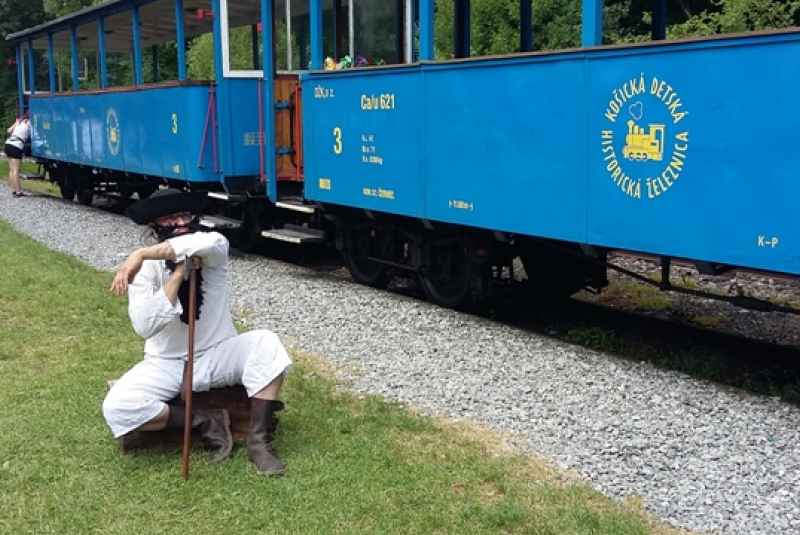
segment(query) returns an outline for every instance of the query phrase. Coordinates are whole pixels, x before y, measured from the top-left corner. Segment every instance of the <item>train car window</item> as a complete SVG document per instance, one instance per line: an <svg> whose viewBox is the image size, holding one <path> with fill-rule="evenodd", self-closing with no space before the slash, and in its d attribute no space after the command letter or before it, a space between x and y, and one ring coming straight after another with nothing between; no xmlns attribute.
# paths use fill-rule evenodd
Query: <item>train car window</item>
<svg viewBox="0 0 800 535"><path fill-rule="evenodd" d="M309 18L309 0L292 0L294 1L276 2L274 15L275 25L275 68L280 73L295 73L309 68L308 61L310 49Z"/></svg>
<svg viewBox="0 0 800 535"><path fill-rule="evenodd" d="M406 62L405 41L405 13L408 2L375 2L368 0L354 0L352 6L352 22L353 44L350 51L350 56L355 62L360 56L370 64L393 64Z"/></svg>
<svg viewBox="0 0 800 535"><path fill-rule="evenodd" d="M234 0L220 0L221 39L223 71L225 77L245 77L256 78L262 76L262 48L261 43L263 35L260 28L262 18L260 2L241 2Z"/></svg>
<svg viewBox="0 0 800 535"><path fill-rule="evenodd" d="M20 80L22 90L24 94L29 94L36 91L37 85L41 85L42 78L40 76L41 74L36 67L38 63L36 58L42 56L35 50L32 58L29 54L28 47L24 44L21 48L21 53L19 58L22 76ZM30 75L30 67L32 63L34 67L34 77L33 84L31 84Z"/></svg>
<svg viewBox="0 0 800 535"><path fill-rule="evenodd" d="M416 2L412 0L397 0L382 2L376 2L372 0L331 0L330 5L324 2L323 23L323 54L325 58L324 68L328 70L389 64L408 63L415 61L413 41L415 29L414 16Z"/></svg>

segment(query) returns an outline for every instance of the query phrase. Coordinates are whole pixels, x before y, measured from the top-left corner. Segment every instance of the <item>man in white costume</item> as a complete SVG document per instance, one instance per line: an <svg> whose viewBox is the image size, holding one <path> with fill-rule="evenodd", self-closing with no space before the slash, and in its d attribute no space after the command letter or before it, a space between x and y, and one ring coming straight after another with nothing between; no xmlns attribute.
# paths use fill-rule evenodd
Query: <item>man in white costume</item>
<svg viewBox="0 0 800 535"><path fill-rule="evenodd" d="M197 268L196 329L192 391L243 384L251 398L250 428L247 439L248 458L263 475L282 475L286 469L273 450L278 421L276 413L283 409L283 403L277 399L292 362L278 337L270 331L258 330L237 334L229 310L228 263L229 243L220 233L199 231L197 216L202 213L206 200L206 192L187 193L173 189L161 189L147 199L135 203L125 212L136 224L147 225L158 243L134 251L118 269L110 289L116 295L129 294L128 310L135 332L145 339L144 358L118 380L107 394L103 404L103 414L115 438L133 431L153 431L165 429L183 429L186 418L191 418L191 429L199 431L210 450L210 462L220 462L230 454L233 445L228 410L194 410L187 415L183 405L167 403L180 393L188 347L188 283L185 279L184 260L189 256Z"/></svg>

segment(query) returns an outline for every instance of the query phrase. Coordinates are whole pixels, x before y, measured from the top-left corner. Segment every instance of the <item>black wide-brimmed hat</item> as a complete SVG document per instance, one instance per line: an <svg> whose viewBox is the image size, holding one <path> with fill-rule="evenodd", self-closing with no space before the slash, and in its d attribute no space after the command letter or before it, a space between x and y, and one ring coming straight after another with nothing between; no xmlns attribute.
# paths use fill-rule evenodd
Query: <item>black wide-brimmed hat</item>
<svg viewBox="0 0 800 535"><path fill-rule="evenodd" d="M207 200L207 192L185 192L175 189L159 189L148 198L137 202L126 208L125 214L139 225L145 225L154 222L157 218L173 214L185 212L197 215L202 214Z"/></svg>

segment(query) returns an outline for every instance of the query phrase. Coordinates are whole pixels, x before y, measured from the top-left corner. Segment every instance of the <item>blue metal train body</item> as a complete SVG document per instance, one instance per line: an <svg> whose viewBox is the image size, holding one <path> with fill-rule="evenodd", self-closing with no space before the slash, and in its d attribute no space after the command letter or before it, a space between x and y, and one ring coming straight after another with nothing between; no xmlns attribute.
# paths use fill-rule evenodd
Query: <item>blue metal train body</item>
<svg viewBox="0 0 800 535"><path fill-rule="evenodd" d="M308 14L312 70L277 75L271 29L277 3L261 1L263 71L234 73L227 61L226 19L253 19L239 3L214 0L210 6L218 16L205 27L215 35L216 80L188 82L142 84L139 70L133 87L91 90L29 96L34 128L33 150L69 199L77 192L82 203L104 189L145 196L161 184L209 191L214 202L205 223L228 232L239 247L248 248L264 237L299 243L324 241L336 245L356 281L382 287L396 273L417 275L429 300L451 307L501 291L514 279L514 258L521 258L529 280L538 290L563 295L606 285L607 254L618 249L659 255L667 268L672 258L691 259L705 272L718 273L738 266L800 276L800 248L795 230L794 203L800 196L798 134L800 112L794 104L800 70L790 67L800 52L800 29L620 46L600 46L601 0L584 1L584 48L432 62L433 0L419 1L419 61L361 69L322 70L322 11L341 9L341 0L311 0ZM53 36L67 30L74 57L78 24L96 25L101 62L106 62L102 42L116 13L132 9L134 22L149 8L148 18L168 17L173 1L176 31L190 27L180 17L184 0L108 0L75 16L10 36L19 52L45 40L51 56ZM468 0L454 0L462 10L455 23L469 27ZM468 34L456 31L456 50L469 50ZM413 14L413 0L396 0L396 4ZM531 29L522 27L522 43Z"/></svg>
<svg viewBox="0 0 800 535"><path fill-rule="evenodd" d="M424 219L572 242L800 274L800 255L794 205L800 196L800 134L800 110L793 104L800 81L800 70L786 68L800 52L800 34L780 34L628 47L605 48L507 58L424 64L365 75L356 72L310 73L303 78L304 107L309 131L306 192L308 199Z"/></svg>
<svg viewBox="0 0 800 535"><path fill-rule="evenodd" d="M135 87L107 92L90 92L77 94L59 93L30 100L36 141L32 149L32 155L39 158L120 171L139 175L191 182L220 182L220 168L226 168L228 176L246 176L259 174L259 154L257 141L258 119L247 107L257 93L257 82L252 80L236 80L230 85L231 97L222 117L227 135L232 151L225 152L227 159L223 162L215 151L209 101L215 97L211 83L188 83Z"/></svg>

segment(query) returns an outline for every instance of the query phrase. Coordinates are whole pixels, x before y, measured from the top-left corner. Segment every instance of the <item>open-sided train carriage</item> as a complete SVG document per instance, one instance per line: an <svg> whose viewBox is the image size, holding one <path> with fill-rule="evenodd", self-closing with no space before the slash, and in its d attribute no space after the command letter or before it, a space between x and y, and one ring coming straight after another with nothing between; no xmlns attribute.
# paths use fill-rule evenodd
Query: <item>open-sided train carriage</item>
<svg viewBox="0 0 800 535"><path fill-rule="evenodd" d="M191 189L206 189L217 203L217 214L204 220L208 226L241 231L233 234L241 247L248 248L266 231L280 239L319 240L321 234L283 228L298 212L306 218L315 211L303 202L302 105L299 80L300 67L308 64L309 18L307 2L245 2L237 0L110 0L8 37L17 44L20 97L29 102L34 130L34 154L43 164L51 181L57 182L64 197L90 204L95 193L145 197L164 183ZM208 68L191 74L187 68L187 40L210 35L206 48ZM341 5L328 1L324 17L342 16ZM118 65L130 62L129 76L120 78Z"/></svg>

